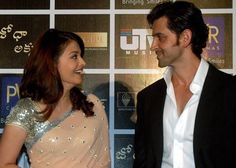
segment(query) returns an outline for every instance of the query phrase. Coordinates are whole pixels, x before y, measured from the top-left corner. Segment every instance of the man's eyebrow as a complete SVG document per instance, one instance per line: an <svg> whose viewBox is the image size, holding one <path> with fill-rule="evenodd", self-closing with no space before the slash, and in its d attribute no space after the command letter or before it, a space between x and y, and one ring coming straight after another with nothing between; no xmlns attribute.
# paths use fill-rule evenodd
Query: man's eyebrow
<svg viewBox="0 0 236 168"><path fill-rule="evenodd" d="M158 32L151 35L154 37L155 36L159 36L164 34L159 32Z"/></svg>

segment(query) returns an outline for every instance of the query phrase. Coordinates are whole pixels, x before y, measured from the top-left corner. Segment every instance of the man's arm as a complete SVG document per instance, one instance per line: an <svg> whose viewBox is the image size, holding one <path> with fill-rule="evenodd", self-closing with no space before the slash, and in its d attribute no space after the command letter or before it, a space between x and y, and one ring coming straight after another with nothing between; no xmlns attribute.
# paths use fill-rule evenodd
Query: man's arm
<svg viewBox="0 0 236 168"><path fill-rule="evenodd" d="M144 102L142 101L140 93L138 93L137 98L137 108L136 106L137 114L137 121L135 127L135 132L134 147L135 157L134 161L133 168L145 168L146 163L146 156L145 149L146 145L145 142L145 138L144 131L145 133L144 124L144 112L142 106Z"/></svg>

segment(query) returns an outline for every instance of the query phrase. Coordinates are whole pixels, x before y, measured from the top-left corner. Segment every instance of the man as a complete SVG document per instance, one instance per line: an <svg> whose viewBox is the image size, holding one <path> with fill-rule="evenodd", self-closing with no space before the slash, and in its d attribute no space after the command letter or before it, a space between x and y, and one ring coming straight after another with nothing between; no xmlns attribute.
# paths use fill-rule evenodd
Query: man
<svg viewBox="0 0 236 168"><path fill-rule="evenodd" d="M135 129L135 153L134 168L228 168L235 167L236 152L235 149L236 140L235 136L236 110L235 104L236 94L233 82L233 77L216 69L216 68L201 57L202 51L206 46L208 35L208 29L203 20L201 11L192 3L180 1L174 2L166 2L159 4L148 14L147 19L152 29L153 40L151 48L156 53L158 61L159 67L167 67L164 78L157 81L139 92L137 96L137 121Z"/></svg>

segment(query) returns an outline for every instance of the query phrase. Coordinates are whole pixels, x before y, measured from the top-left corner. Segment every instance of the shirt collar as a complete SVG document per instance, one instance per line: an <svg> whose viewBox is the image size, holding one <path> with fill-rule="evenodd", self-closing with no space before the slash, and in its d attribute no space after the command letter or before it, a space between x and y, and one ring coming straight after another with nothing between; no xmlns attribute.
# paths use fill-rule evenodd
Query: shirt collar
<svg viewBox="0 0 236 168"><path fill-rule="evenodd" d="M200 93L203 87L206 76L208 71L209 65L202 57L197 71L195 75L193 80L190 85L190 91L194 94Z"/></svg>
<svg viewBox="0 0 236 168"><path fill-rule="evenodd" d="M172 67L168 66L163 74L163 77L166 83L167 87L168 88L169 88L172 82L171 81L172 71Z"/></svg>
<svg viewBox="0 0 236 168"><path fill-rule="evenodd" d="M201 92L206 76L208 71L209 65L202 57L198 68L193 80L190 85L190 90L193 94L197 94ZM167 67L166 71L164 72L163 77L166 83L167 87L168 88L169 88L172 82L171 83L172 69L171 67Z"/></svg>

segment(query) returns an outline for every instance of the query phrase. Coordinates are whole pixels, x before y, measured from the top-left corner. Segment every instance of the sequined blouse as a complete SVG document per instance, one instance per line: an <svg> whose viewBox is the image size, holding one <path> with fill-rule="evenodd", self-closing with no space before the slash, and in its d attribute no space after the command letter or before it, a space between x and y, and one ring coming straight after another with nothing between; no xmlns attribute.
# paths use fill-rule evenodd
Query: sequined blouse
<svg viewBox="0 0 236 168"><path fill-rule="evenodd" d="M82 111L78 110L65 112L63 116L53 121L40 122L38 119L38 108L34 102L29 98L20 99L12 110L7 118L6 123L8 125L13 125L21 128L25 130L27 134L27 136L24 143L27 149L31 165L31 168L47 168L45 167L55 168L110 168L110 162L109 140L108 131L108 124L106 114L104 110L104 107L98 98L94 94L88 95L88 100L94 103L94 108L95 116L91 117L86 117Z"/></svg>

